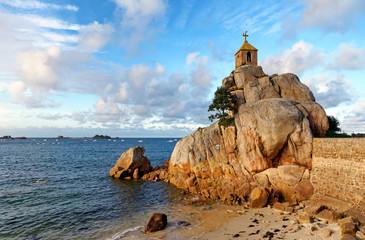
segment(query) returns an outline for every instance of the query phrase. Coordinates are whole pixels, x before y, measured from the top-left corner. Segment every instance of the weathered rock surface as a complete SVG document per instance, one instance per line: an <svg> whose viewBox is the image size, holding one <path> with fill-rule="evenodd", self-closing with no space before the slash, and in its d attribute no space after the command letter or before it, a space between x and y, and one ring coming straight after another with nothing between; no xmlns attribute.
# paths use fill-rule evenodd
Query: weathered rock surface
<svg viewBox="0 0 365 240"><path fill-rule="evenodd" d="M158 231L162 230L166 227L167 223L167 217L165 214L161 213L154 213L150 218L144 230L144 233L149 233Z"/></svg>
<svg viewBox="0 0 365 240"><path fill-rule="evenodd" d="M326 114L322 107L314 101L314 97L309 88L300 82L297 76L293 74L285 74L277 76L266 76L260 66L241 66L235 70L233 74L223 80L222 85L234 89L231 93L236 99L236 110L234 114L235 126L219 126L216 122L208 127L196 131L178 142L172 154L168 170L168 181L180 188L199 194L205 197L215 198L233 203L238 203L249 199L250 193L256 187L272 188L272 192L268 195L278 194L285 200L291 203L295 203L310 198L314 190L310 180L312 145L312 136L324 136L328 126ZM235 86L231 85L233 80Z"/></svg>
<svg viewBox="0 0 365 240"><path fill-rule="evenodd" d="M110 169L110 176L112 177L124 179L125 178L138 178L144 174L152 170L151 164L148 159L144 155L145 149L141 146L136 146L138 147L130 148L128 151L124 152L118 160L114 167Z"/></svg>
<svg viewBox="0 0 365 240"><path fill-rule="evenodd" d="M269 193L266 188L262 187L257 187L253 189L250 194L250 207L255 208L260 208L265 206L267 202L269 197Z"/></svg>

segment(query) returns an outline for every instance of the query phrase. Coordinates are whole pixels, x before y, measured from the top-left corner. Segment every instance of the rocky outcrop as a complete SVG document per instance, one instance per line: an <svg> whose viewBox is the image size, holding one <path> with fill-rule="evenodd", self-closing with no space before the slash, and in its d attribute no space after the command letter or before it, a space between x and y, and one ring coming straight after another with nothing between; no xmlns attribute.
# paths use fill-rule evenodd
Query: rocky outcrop
<svg viewBox="0 0 365 240"><path fill-rule="evenodd" d="M134 178L137 179L144 175L152 170L151 164L148 159L144 156L145 150L142 146L136 146L138 147L131 148L127 151L122 154L113 168L110 169L110 176L115 178L126 179L130 179Z"/></svg>
<svg viewBox="0 0 365 240"><path fill-rule="evenodd" d="M328 126L326 114L321 106L316 103L313 95L309 88L300 82L297 76L289 73L277 76L266 76L260 66L240 66L231 75L222 81L223 85L231 90L231 94L236 98L236 109L233 113L235 125L229 126L219 126L217 122L208 127L197 130L177 143L171 157L168 172L168 181L178 187L203 196L222 200L232 203L239 203L248 199L252 190L258 187L271 188L274 194L279 194L281 198L289 202L294 203L307 199L313 194L313 187L309 179L311 167L312 141L313 136L324 136ZM266 198L262 192L262 197Z"/></svg>

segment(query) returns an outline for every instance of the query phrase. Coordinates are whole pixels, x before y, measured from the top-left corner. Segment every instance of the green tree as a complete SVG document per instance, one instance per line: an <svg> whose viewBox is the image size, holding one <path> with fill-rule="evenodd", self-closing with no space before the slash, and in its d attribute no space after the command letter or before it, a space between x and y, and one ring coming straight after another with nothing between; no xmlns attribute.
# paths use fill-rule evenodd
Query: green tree
<svg viewBox="0 0 365 240"><path fill-rule="evenodd" d="M328 118L329 123L329 127L328 131L330 131L334 133L342 131L341 130L341 128L339 128L340 123L339 122L334 116L327 116Z"/></svg>
<svg viewBox="0 0 365 240"><path fill-rule="evenodd" d="M228 90L228 88L222 87L218 87L214 94L214 98L212 104L209 106L208 111L216 112L216 113L209 116L209 120L213 122L216 118L217 119L221 122L223 122L227 120L228 115L227 110L234 110L234 106L235 100Z"/></svg>

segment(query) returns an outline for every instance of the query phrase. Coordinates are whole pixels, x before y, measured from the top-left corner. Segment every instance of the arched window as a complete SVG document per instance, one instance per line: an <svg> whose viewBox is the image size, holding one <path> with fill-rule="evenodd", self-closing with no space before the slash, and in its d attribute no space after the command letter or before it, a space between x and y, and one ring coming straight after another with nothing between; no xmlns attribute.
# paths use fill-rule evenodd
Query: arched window
<svg viewBox="0 0 365 240"><path fill-rule="evenodd" d="M247 62L251 62L251 52L248 52L247 55Z"/></svg>

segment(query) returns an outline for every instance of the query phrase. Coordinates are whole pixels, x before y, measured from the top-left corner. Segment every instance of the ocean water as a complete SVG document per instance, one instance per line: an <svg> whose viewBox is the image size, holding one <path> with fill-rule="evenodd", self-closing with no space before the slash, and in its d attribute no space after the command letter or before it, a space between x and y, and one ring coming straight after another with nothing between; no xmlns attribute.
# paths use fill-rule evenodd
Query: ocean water
<svg viewBox="0 0 365 240"><path fill-rule="evenodd" d="M163 182L151 182L140 180L125 180L113 179L109 177L109 169L113 167L120 155L131 147L141 145L145 147L147 156L153 166L162 165L162 162L170 157L176 143L175 139L160 138L136 139L131 138L106 140L62 139L44 139L39 138L22 140L0 140L0 239L116 239L140 234L140 230L153 212L164 212L173 216L168 222L178 225L179 217L174 217L174 207L183 197L178 189Z"/></svg>

